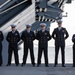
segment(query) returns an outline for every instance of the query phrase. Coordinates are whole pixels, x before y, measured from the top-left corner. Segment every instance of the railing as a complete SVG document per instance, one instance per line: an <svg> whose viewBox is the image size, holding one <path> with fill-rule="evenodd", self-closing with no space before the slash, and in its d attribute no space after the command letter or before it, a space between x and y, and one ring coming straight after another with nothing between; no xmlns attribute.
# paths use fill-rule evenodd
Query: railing
<svg viewBox="0 0 75 75"><path fill-rule="evenodd" d="M8 0L0 6L0 9L4 6L12 0Z"/></svg>
<svg viewBox="0 0 75 75"><path fill-rule="evenodd" d="M32 1L30 0L22 0L22 1L18 3L18 6L16 3L17 6L14 5L14 8L13 5L11 9L11 6L9 10L9 8L7 9L6 10L6 11L1 12L0 15L0 27L1 27L6 24L6 23L14 18L14 17L27 8L31 5L32 5ZM19 1L20 1L21 0L19 0Z"/></svg>
<svg viewBox="0 0 75 75"><path fill-rule="evenodd" d="M1 12L13 6L18 3L17 0L10 0L9 2L5 2L5 4L0 8L0 12Z"/></svg>
<svg viewBox="0 0 75 75"><path fill-rule="evenodd" d="M29 0L25 0L21 2L5 10L1 12L0 13L1 14L2 14L18 6L22 4L27 1Z"/></svg>

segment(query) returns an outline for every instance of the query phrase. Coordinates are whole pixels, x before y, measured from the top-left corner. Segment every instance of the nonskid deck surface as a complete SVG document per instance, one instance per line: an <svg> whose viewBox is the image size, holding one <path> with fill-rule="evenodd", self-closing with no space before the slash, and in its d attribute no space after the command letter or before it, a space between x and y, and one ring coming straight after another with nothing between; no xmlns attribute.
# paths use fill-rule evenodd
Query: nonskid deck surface
<svg viewBox="0 0 75 75"><path fill-rule="evenodd" d="M4 64L1 68L0 66L0 75L75 75L75 68L71 66L73 65L72 64L68 64L64 65L67 67L61 67L61 64L60 64L56 67L52 67L55 65L53 64L49 64L49 67L45 67L44 64L40 64L42 65L39 67L34 67L30 64L27 64L23 67L22 68L20 64L17 68L15 65L10 65L12 66L6 67Z"/></svg>

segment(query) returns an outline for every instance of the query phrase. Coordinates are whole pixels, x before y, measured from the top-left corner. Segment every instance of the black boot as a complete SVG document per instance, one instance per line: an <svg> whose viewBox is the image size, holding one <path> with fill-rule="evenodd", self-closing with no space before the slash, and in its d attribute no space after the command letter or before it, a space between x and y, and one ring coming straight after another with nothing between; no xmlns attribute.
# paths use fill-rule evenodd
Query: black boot
<svg viewBox="0 0 75 75"><path fill-rule="evenodd" d="M22 67L26 65L24 64L23 62L21 65Z"/></svg>
<svg viewBox="0 0 75 75"><path fill-rule="evenodd" d="M37 64L37 67L41 66L39 65L41 64Z"/></svg>
<svg viewBox="0 0 75 75"><path fill-rule="evenodd" d="M17 67L19 64L16 64Z"/></svg>
<svg viewBox="0 0 75 75"><path fill-rule="evenodd" d="M0 64L0 68L2 65L3 64Z"/></svg>
<svg viewBox="0 0 75 75"><path fill-rule="evenodd" d="M11 64L7 64L6 66L11 66Z"/></svg>
<svg viewBox="0 0 75 75"><path fill-rule="evenodd" d="M35 63L31 65L33 65L34 68L36 64Z"/></svg>
<svg viewBox="0 0 75 75"><path fill-rule="evenodd" d="M49 67L47 63L45 66L45 67Z"/></svg>
<svg viewBox="0 0 75 75"><path fill-rule="evenodd" d="M54 67L57 67L57 64L54 64Z"/></svg>
<svg viewBox="0 0 75 75"><path fill-rule="evenodd" d="M63 67L65 67L64 63L62 66Z"/></svg>

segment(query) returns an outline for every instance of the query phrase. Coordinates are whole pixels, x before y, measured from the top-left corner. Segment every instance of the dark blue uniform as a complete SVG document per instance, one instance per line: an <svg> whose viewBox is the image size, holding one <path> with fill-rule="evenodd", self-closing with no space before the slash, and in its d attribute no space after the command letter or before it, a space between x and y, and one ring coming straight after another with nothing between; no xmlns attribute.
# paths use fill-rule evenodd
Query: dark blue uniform
<svg viewBox="0 0 75 75"><path fill-rule="evenodd" d="M74 43L73 46L73 67L75 67L75 33L72 38L72 42Z"/></svg>
<svg viewBox="0 0 75 75"><path fill-rule="evenodd" d="M12 52L14 51L15 61L17 67L19 63L18 52L18 45L17 44L20 40L20 36L18 31L17 30L13 33L12 31L7 34L6 40L7 40L9 44L8 49L8 65L11 65Z"/></svg>
<svg viewBox="0 0 75 75"><path fill-rule="evenodd" d="M49 31L45 30L43 33L41 29L40 31L37 32L36 37L36 38L39 42L38 46L39 46L38 52L38 56L37 65L38 67L41 63L42 50L43 51L44 51L45 62L45 66L48 66L48 49L47 51L48 46L48 42L51 38L50 33L49 35Z"/></svg>
<svg viewBox="0 0 75 75"><path fill-rule="evenodd" d="M28 53L28 49L30 49L30 53L32 65L35 66L34 54L33 47L33 41L35 40L35 36L33 31L27 32L26 30L22 33L21 38L24 42L24 50L23 61L22 66L26 64L26 61Z"/></svg>
<svg viewBox="0 0 75 75"><path fill-rule="evenodd" d="M0 66L1 66L3 62L2 61L2 42L4 38L2 31L0 31Z"/></svg>
<svg viewBox="0 0 75 75"><path fill-rule="evenodd" d="M62 60L62 66L64 66L65 60L64 56L65 58L65 51L64 53L65 45L65 39L67 39L69 35L66 29L62 27L60 30L57 28L55 28L52 34L52 36L55 41L55 65L57 65L58 56L59 50L59 48L61 48Z"/></svg>

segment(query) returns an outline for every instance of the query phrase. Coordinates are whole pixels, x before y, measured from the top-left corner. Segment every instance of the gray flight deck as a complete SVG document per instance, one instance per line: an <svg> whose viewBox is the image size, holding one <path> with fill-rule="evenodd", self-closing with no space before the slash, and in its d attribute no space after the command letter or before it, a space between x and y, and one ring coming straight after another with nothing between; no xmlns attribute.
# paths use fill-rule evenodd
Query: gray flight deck
<svg viewBox="0 0 75 75"><path fill-rule="evenodd" d="M62 67L59 65L58 64L59 67L53 67L53 64L50 64L49 67L44 67L43 63L41 66L42 67L32 67L32 65L28 64L27 65L23 67L19 66L20 67L15 67L15 65L13 65L10 67L8 67L4 66L0 68L0 75L75 75L75 68L73 67L71 66L73 65L68 64L70 65L65 65L69 67Z"/></svg>

